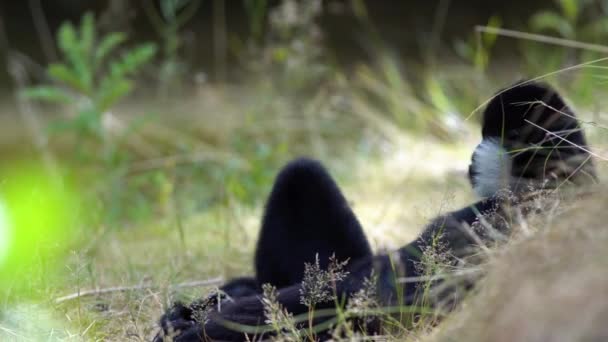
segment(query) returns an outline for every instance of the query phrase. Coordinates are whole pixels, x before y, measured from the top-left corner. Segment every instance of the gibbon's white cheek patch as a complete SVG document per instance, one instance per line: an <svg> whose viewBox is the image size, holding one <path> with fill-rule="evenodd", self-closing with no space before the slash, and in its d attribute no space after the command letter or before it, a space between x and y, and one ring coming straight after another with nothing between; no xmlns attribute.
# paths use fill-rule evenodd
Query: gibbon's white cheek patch
<svg viewBox="0 0 608 342"><path fill-rule="evenodd" d="M489 197L495 194L499 191L509 187L509 181L511 177L512 162L505 149L499 143L497 139L483 139L481 143L476 147L472 160L472 178L474 190L480 197Z"/></svg>

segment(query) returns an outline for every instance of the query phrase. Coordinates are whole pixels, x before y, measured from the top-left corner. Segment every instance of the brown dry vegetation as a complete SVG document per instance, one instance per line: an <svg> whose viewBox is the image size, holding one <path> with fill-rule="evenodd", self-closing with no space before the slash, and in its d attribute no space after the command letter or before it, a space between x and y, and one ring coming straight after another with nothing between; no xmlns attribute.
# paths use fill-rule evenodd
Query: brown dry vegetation
<svg viewBox="0 0 608 342"><path fill-rule="evenodd" d="M485 267L487 274L479 284L477 289L463 304L460 309L452 313L426 341L604 341L608 339L608 327L605 323L605 318L608 313L608 279L606 273L608 269L608 236L607 215L608 199L605 186L599 186L588 193L559 200L555 210L547 214L539 215L526 221L524 229L505 246L492 252Z"/></svg>

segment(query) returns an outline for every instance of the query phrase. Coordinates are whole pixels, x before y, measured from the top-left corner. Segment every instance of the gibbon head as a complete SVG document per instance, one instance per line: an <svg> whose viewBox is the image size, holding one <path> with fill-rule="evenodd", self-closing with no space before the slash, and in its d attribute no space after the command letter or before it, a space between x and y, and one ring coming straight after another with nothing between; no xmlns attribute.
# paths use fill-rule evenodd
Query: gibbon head
<svg viewBox="0 0 608 342"><path fill-rule="evenodd" d="M568 182L583 182L595 179L595 172L585 137L579 122L574 113L565 103L558 93L547 84L532 82L519 82L512 86L498 92L487 105L483 113L482 130L482 140L473 153L469 173L469 178L476 193L482 197L489 197L506 188L516 193L535 189L556 187Z"/></svg>

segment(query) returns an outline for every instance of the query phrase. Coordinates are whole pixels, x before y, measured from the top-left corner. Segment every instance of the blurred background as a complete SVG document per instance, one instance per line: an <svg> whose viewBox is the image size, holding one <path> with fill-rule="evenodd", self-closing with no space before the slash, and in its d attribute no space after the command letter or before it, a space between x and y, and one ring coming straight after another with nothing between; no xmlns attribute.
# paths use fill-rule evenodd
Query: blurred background
<svg viewBox="0 0 608 342"><path fill-rule="evenodd" d="M201 295L206 289L176 286L188 281L249 274L254 243L264 200L281 165L302 154L322 160L337 178L377 250L395 248L413 238L429 218L473 200L465 175L471 153L479 138L479 113L493 93L521 79L540 78L561 90L582 118L596 152L606 150L608 117L604 111L608 78L608 2L599 0L492 1L236 0L155 0L125 1L27 0L0 3L0 182L12 183L9 175L27 174L18 184L27 190L43 178L50 190L18 208L26 214L49 217L22 230L3 222L0 197L0 237L6 237L5 256L0 255L0 279L19 283L1 288L5 300L0 301L0 336L67 336L75 339L148 340L160 313L175 297ZM44 240L19 238L26 232L54 232L46 252L36 252ZM100 288L108 290L105 295L72 295ZM44 324L31 323L32 309ZM12 207L10 195L4 194L9 215Z"/></svg>

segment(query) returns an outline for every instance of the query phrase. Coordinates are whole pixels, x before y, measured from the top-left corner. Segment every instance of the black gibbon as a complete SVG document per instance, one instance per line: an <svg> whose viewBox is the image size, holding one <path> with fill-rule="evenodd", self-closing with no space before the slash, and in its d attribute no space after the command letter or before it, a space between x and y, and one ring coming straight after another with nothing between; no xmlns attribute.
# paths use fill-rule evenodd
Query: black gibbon
<svg viewBox="0 0 608 342"><path fill-rule="evenodd" d="M267 283L277 287L277 300L285 310L295 315L308 312L309 308L300 301L304 264L314 262L317 257L322 267L327 267L330 255L339 260L349 260L346 268L348 275L334 285L335 296L346 301L363 288L365 280L373 273L377 277L376 294L382 306L415 305L424 282L396 282L398 278L424 278L420 264L425 248L438 243L456 260L467 256L478 244L491 242L494 229L501 229L500 225L489 227L478 222L508 215L505 205L517 205L519 199L535 189L551 189L570 182L577 184L595 180L596 176L583 132L574 114L553 88L545 84L532 82L521 82L499 92L489 101L483 113L482 140L474 151L469 169L469 178L473 187L482 199L476 203L434 219L413 242L390 254L373 255L361 226L335 182L319 162L308 159L299 159L291 162L279 173L267 203L255 255L255 277L234 279L222 287L220 293L187 305L177 303L163 315L160 321L161 330L154 341L243 341L255 334L235 329L233 325L264 326L266 321L264 305L261 300L261 285ZM379 331L378 321L368 320L362 328L371 333ZM336 308L336 301L331 300L316 304L315 310ZM209 310L204 320L198 319L197 310ZM332 319L331 315L313 319L315 324ZM316 337L321 340L327 338L321 333ZM255 336L260 339L261 333L256 331Z"/></svg>

